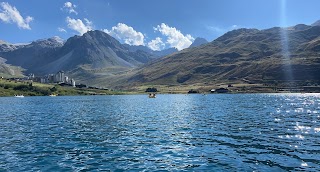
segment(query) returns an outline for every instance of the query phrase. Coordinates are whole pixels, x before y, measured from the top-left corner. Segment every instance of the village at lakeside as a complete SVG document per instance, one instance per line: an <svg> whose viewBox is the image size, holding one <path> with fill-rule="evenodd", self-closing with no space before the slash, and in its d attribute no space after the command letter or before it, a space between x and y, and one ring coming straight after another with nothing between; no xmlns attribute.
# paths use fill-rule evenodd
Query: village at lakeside
<svg viewBox="0 0 320 172"><path fill-rule="evenodd" d="M57 96L84 95L114 95L137 94L145 94L151 92L161 94L199 94L222 93L229 93L233 94L238 93L320 93L320 86L308 84L294 85L291 83L278 83L278 82L266 84L266 83L261 84L244 82L240 83L198 84L193 84L189 85L185 84L175 85L139 85L128 87L112 89L101 87L91 86L79 83L78 85L74 79L68 79L68 76L64 75L63 71L60 71L55 74L51 74L44 77L35 77L33 74L26 77L10 78L0 77L0 96L13 96L17 95L32 96L48 96L52 95Z"/></svg>

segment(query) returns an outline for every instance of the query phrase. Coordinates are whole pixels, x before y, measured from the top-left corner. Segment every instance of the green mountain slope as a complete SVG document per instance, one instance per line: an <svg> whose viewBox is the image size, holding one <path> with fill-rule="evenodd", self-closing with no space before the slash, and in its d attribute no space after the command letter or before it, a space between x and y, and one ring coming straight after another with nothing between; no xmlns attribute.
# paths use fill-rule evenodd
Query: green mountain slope
<svg viewBox="0 0 320 172"><path fill-rule="evenodd" d="M169 56L163 58L144 66L133 75L127 78L126 82L136 85L143 84L183 84L206 83L213 83L231 81L249 81L259 83L267 81L283 81L289 79L297 81L305 81L310 80L316 82L320 81L320 47L320 26L297 25L289 28L273 28L264 30L250 29L240 29L231 31L218 38L212 42L199 47L189 48ZM285 54L289 54L290 60L288 61ZM284 53L286 42L288 51ZM286 41L284 36L288 36ZM287 77L291 75L293 78Z"/></svg>

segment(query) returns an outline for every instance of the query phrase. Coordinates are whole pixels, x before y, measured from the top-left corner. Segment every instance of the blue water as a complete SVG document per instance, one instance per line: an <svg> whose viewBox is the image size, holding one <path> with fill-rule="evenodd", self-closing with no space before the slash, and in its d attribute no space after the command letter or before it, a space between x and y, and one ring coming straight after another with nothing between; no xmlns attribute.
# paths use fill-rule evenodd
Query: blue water
<svg viewBox="0 0 320 172"><path fill-rule="evenodd" d="M0 171L98 171L102 170L111 171L238 171L316 171L320 169L320 94L213 94L211 95L159 95L154 99L150 99L145 95L107 96L42 97L34 97L16 98L12 97L0 98Z"/></svg>

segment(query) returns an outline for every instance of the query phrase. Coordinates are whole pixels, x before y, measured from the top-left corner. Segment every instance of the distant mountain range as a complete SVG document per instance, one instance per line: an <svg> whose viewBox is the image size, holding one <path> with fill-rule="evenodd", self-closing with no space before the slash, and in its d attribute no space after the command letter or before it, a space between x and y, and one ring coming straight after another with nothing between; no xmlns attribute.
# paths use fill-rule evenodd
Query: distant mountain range
<svg viewBox="0 0 320 172"><path fill-rule="evenodd" d="M81 36L76 36L69 38L65 43L61 38L57 37L35 41L29 44L14 45L0 40L0 57L5 58L4 63L16 66L20 66L26 70L25 73L34 73L37 75L43 75L56 72L60 70L68 71L90 71L99 69L99 70L107 68L118 69L121 71L128 70L142 65L152 60L178 51L177 49L171 48L160 51L154 51L145 46L131 46L127 44L122 44L118 41L106 33L101 31L90 31ZM81 72L76 75L80 76Z"/></svg>
<svg viewBox="0 0 320 172"><path fill-rule="evenodd" d="M210 43L202 38L197 38L189 48L179 51L173 48L160 51L154 51L144 46L132 46L121 43L103 31L90 31L81 36L74 36L65 41L57 37L35 41L29 44L10 44L4 41L0 41L0 74L20 73L22 69L14 66L20 66L25 69L25 73L34 73L38 75L44 75L62 70L79 81L92 85L115 86L122 86L152 84L174 85L185 84L206 84L224 82L238 82L249 81L253 83L274 82L281 82L285 80L320 82L320 25L318 21L311 25L300 24L292 27L284 28L276 27L264 30L252 29L239 29L228 32Z"/></svg>
<svg viewBox="0 0 320 172"><path fill-rule="evenodd" d="M129 51L133 52L140 51L138 50L146 52L154 56L159 57L163 57L173 53L178 52L178 49L174 48L170 48L159 51L155 51L150 49L150 48L141 45L137 46L125 44L123 45L126 46L129 50Z"/></svg>

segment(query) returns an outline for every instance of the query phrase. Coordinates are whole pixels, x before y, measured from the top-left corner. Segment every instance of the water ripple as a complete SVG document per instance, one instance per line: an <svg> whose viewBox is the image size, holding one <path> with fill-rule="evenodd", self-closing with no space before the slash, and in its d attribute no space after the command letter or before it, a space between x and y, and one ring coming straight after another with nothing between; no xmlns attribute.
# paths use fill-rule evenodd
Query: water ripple
<svg viewBox="0 0 320 172"><path fill-rule="evenodd" d="M7 98L0 98L0 171L80 171L84 170L95 171L105 170L118 171L154 171L159 170L172 171L317 171L320 166L320 123L319 125L320 99L320 94L264 94L220 95L160 95L155 99L148 99L145 95L117 96L44 97L27 97L23 99Z"/></svg>

